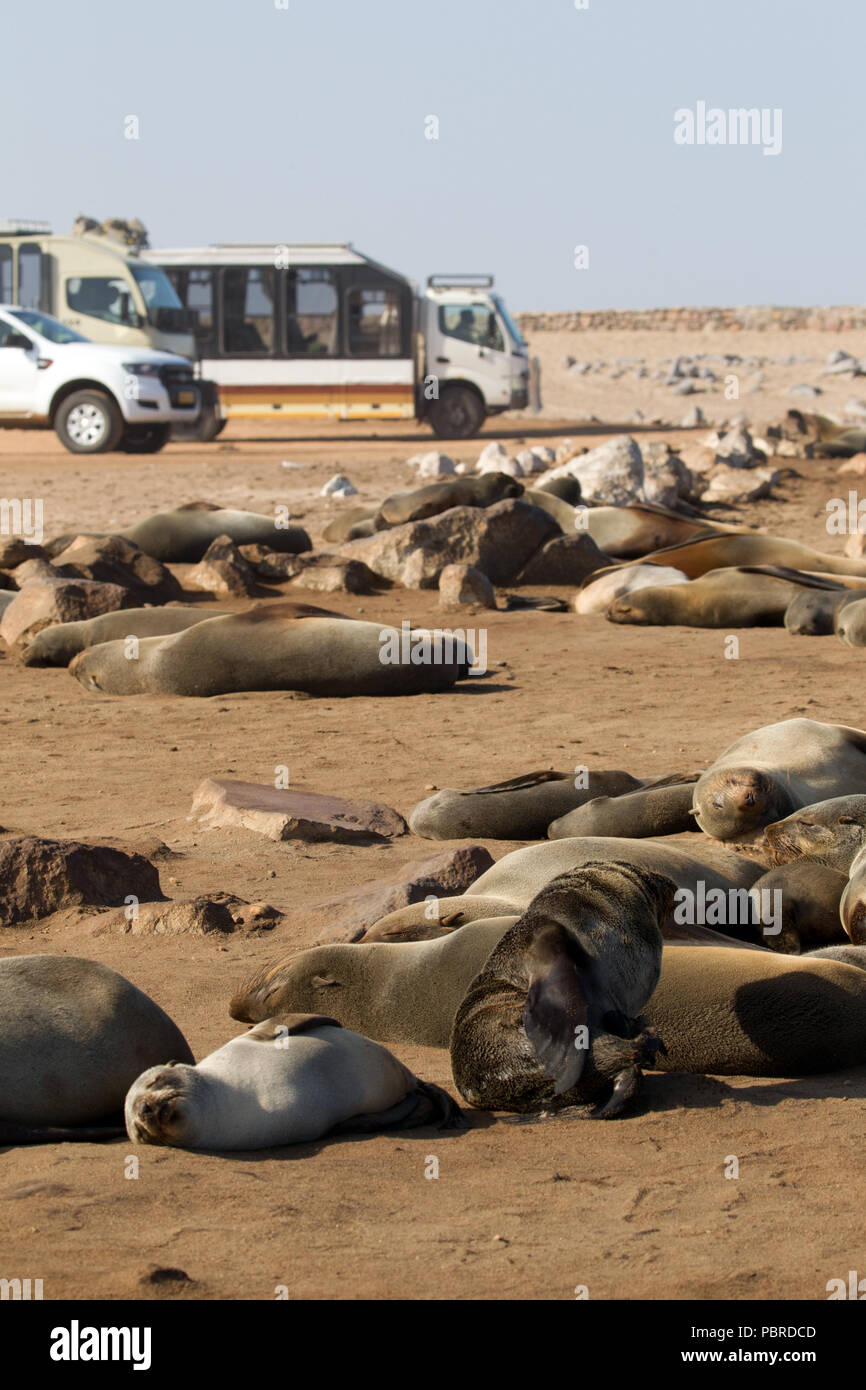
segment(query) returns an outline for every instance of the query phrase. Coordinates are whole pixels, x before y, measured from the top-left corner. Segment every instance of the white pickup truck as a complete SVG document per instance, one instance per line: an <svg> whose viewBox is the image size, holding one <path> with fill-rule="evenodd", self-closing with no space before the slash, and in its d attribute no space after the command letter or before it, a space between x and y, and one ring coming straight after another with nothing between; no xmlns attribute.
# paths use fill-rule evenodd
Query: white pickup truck
<svg viewBox="0 0 866 1390"><path fill-rule="evenodd" d="M71 452L84 454L119 450L132 453L155 453L167 442L173 424L194 423L200 409L200 394L189 359L160 350L93 343L49 315L33 309L2 305L0 309L0 427L53 428L62 444Z"/></svg>

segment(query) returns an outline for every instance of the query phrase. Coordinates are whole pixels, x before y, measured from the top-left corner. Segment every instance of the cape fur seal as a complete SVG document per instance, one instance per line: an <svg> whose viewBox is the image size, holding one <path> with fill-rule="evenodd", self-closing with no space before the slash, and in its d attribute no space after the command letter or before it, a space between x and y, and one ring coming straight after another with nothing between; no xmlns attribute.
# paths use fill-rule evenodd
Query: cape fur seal
<svg viewBox="0 0 866 1390"><path fill-rule="evenodd" d="M217 616L224 616L227 610L186 605L173 607L152 607L115 611L86 620L51 625L32 634L32 629L21 638L20 657L23 664L29 666L65 666L81 651L110 641L123 640L130 635L142 638L167 635L181 631Z"/></svg>
<svg viewBox="0 0 866 1390"><path fill-rule="evenodd" d="M832 797L866 791L866 734L851 727L798 718L764 726L741 737L725 749L696 783L693 808L697 824L708 834L721 841L745 836L786 818L799 809Z"/></svg>
<svg viewBox="0 0 866 1390"><path fill-rule="evenodd" d="M196 1066L171 1064L148 1069L130 1086L125 1105L127 1132L133 1142L210 1150L257 1149L312 1141L336 1130L412 1127L436 1121L453 1125L460 1113L449 1095L440 1088L421 1082L383 1046L346 1029L329 1017L311 1014L288 1014L272 1017L212 1053Z"/></svg>
<svg viewBox="0 0 866 1390"><path fill-rule="evenodd" d="M698 773L667 784L648 787L617 796L602 796L589 801L552 822L547 831L550 840L586 835L593 836L639 838L672 835L693 830L691 809L694 786Z"/></svg>
<svg viewBox="0 0 866 1390"><path fill-rule="evenodd" d="M866 561L820 552L798 542L784 538L755 534L706 535L658 549L644 556L646 562L675 566L694 580L712 570L726 567L756 567L771 566L830 575L866 576Z"/></svg>
<svg viewBox="0 0 866 1390"><path fill-rule="evenodd" d="M665 949L660 983L645 1012L646 1021L664 1040L668 1054L658 1056L655 1065L660 1071L682 1071L720 1075L793 1076L832 1071L866 1062L866 977L851 965L817 955L787 956L774 953L720 949L696 949L684 946Z"/></svg>
<svg viewBox="0 0 866 1390"><path fill-rule="evenodd" d="M453 507L464 506L483 508L505 499L520 497L524 491L522 483L509 475L498 472L491 472L476 476L457 476L417 488L393 494L382 502L373 520L373 528L377 531L437 515Z"/></svg>
<svg viewBox="0 0 866 1390"><path fill-rule="evenodd" d="M585 529L603 552L616 559L636 559L702 536L714 537L735 532L736 528L722 526L706 521L693 521L663 507L648 503L631 503L623 506L597 506L587 508L585 515ZM659 564L679 567L676 560L662 559Z"/></svg>
<svg viewBox="0 0 866 1390"><path fill-rule="evenodd" d="M454 1079L462 1096L475 1108L533 1111L604 1101L594 1113L604 1119L620 1113L638 1089L641 1068L650 1064L663 1045L651 1030L642 1030L639 1017L658 983L662 956L661 922L672 908L675 884L662 875L636 869L628 863L590 864L556 878L535 897L517 923L507 931L468 990L455 1017L450 1047Z"/></svg>
<svg viewBox="0 0 866 1390"><path fill-rule="evenodd" d="M839 920L840 902L847 880L844 874L809 859L798 859L766 872L749 890L752 900L765 917L764 907L776 902L780 905L780 932L764 934L764 943L769 949L788 954L798 954L813 947L843 940L844 936ZM775 899L766 895L778 894Z"/></svg>
<svg viewBox="0 0 866 1390"><path fill-rule="evenodd" d="M427 839L455 839L471 837L502 839L535 839L545 836L551 820L597 796L618 794L640 788L644 782L623 771L586 771L587 787L575 786L578 779L573 772L538 771L520 775L497 784L466 790L443 788L416 805L409 814L408 823L413 833Z"/></svg>
<svg viewBox="0 0 866 1390"><path fill-rule="evenodd" d="M835 631L835 620L841 609L862 598L866 598L866 589L849 590L844 588L829 591L808 588L795 594L784 613L784 627L794 635L829 635Z"/></svg>
<svg viewBox="0 0 866 1390"><path fill-rule="evenodd" d="M825 947L809 952L806 958L815 958L836 960L859 969L866 969L866 946L848 943L848 944Z"/></svg>
<svg viewBox="0 0 866 1390"><path fill-rule="evenodd" d="M466 675L474 657L463 639L440 638L422 629L408 634L411 660L388 661L386 640L399 651L402 633L379 623L361 622L306 605L279 600L235 614L206 620L174 635L142 639L137 659L129 659L124 642L108 642L77 654L68 669L89 691L126 696L143 692L203 697L249 690L297 690L320 696L401 695L444 690ZM415 650L429 658L416 664ZM434 659L439 640L441 660Z"/></svg>
<svg viewBox="0 0 866 1390"><path fill-rule="evenodd" d="M0 1144L76 1140L122 1133L122 1129L101 1131L94 1125L120 1114L127 1088L142 1069L168 1057L191 1063L193 1056L180 1030L154 1001L115 971L95 962L71 956L35 955L0 958Z"/></svg>
<svg viewBox="0 0 866 1390"><path fill-rule="evenodd" d="M741 566L712 570L684 584L642 587L612 600L605 615L612 622L651 625L678 625L709 628L720 628L781 625L790 603L803 588L837 591L839 586L830 578L806 574L778 566Z"/></svg>
<svg viewBox="0 0 866 1390"><path fill-rule="evenodd" d="M834 612L833 629L840 640L853 647L866 647L866 597L857 597L856 593L850 596L849 602L839 605Z"/></svg>
<svg viewBox="0 0 866 1390"><path fill-rule="evenodd" d="M860 847L851 864L849 878L841 897L839 910L840 920L845 932L852 942L859 945L866 942L866 848Z"/></svg>
<svg viewBox="0 0 866 1390"><path fill-rule="evenodd" d="M201 559L212 542L225 534L237 545L259 543L281 553L297 554L311 549L310 537L303 528L295 526L278 526L276 517L241 510L222 508L207 502L197 501L146 518L129 527L111 532L78 532L55 538L44 546L51 558L60 553L78 535L97 537L116 535L131 541L147 554L165 563L195 563Z"/></svg>
<svg viewBox="0 0 866 1390"><path fill-rule="evenodd" d="M866 794L851 794L808 804L788 817L765 827L764 836L775 864L782 865L804 858L848 875L861 848L866 842Z"/></svg>
<svg viewBox="0 0 866 1390"><path fill-rule="evenodd" d="M613 600L643 588L667 587L690 582L682 571L670 566L637 563L616 567L589 575L583 583L574 600L574 611L581 615L604 613Z"/></svg>
<svg viewBox="0 0 866 1390"><path fill-rule="evenodd" d="M699 842L671 843L657 840L587 836L549 841L512 851L487 870L461 895L438 900L438 921L430 920L428 904L416 903L387 914L364 933L363 941L403 939L406 932L433 936L469 921L523 912L537 892L559 874L592 861L626 861L641 870L663 874L692 897L697 905L711 890L727 895L733 890L748 889L765 870L764 866L720 846ZM751 924L744 924L743 931L756 941L761 939ZM666 931L678 926L672 913L664 925Z"/></svg>

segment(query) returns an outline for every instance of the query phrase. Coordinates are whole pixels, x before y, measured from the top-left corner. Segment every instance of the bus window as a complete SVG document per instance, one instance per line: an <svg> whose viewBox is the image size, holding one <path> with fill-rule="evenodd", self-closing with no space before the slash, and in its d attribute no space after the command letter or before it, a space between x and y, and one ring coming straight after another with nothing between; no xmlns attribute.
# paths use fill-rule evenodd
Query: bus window
<svg viewBox="0 0 866 1390"><path fill-rule="evenodd" d="M71 277L66 280L66 301L68 309L112 323L136 326L138 317L134 308L129 285L121 278L97 277Z"/></svg>
<svg viewBox="0 0 866 1390"><path fill-rule="evenodd" d="M287 355L320 356L334 356L336 352L338 299L332 272L323 268L300 268L287 271L285 277L285 350Z"/></svg>
<svg viewBox="0 0 866 1390"><path fill-rule="evenodd" d="M12 278L12 267L13 263L12 248L7 245L0 245L0 303L10 305L13 301Z"/></svg>
<svg viewBox="0 0 866 1390"><path fill-rule="evenodd" d="M42 284L42 254L39 246L26 244L19 247L18 256L18 303L21 307L36 309L41 308Z"/></svg>
<svg viewBox="0 0 866 1390"><path fill-rule="evenodd" d="M496 314L490 309L489 305L476 304L474 305L442 305L439 309L439 328L443 335L450 336L477 346L499 351L505 351L505 344Z"/></svg>
<svg viewBox="0 0 866 1390"><path fill-rule="evenodd" d="M348 348L350 355L369 358L386 357L397 357L401 355L401 320L400 297L397 291L374 289L355 289L348 294Z"/></svg>
<svg viewBox="0 0 866 1390"><path fill-rule="evenodd" d="M206 269L191 269L187 272L182 272L186 280L185 292L180 295L185 307L198 312L198 325L203 330L212 330L214 321L213 292L213 271Z"/></svg>
<svg viewBox="0 0 866 1390"><path fill-rule="evenodd" d="M247 355L272 356L274 347L274 287L275 271L256 267L229 267L222 271L222 291L223 301L222 350L226 356Z"/></svg>

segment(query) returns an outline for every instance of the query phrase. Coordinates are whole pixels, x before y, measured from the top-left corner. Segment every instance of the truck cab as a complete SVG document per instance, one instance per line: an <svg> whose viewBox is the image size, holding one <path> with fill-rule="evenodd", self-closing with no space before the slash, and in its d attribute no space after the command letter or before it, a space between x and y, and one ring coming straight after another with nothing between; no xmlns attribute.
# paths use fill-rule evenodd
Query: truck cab
<svg viewBox="0 0 866 1390"><path fill-rule="evenodd" d="M527 407L529 387L529 348L500 296L494 292L492 275L431 275L418 302L419 355L422 359L419 372L417 413L420 418L427 418L439 437L466 437L478 431L486 415Z"/></svg>

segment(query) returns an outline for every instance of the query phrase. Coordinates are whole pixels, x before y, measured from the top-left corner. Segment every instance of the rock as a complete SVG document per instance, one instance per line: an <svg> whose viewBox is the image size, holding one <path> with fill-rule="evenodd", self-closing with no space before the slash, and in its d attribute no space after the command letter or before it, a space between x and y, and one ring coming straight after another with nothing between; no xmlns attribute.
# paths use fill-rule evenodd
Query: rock
<svg viewBox="0 0 866 1390"><path fill-rule="evenodd" d="M342 592L359 595L367 595L375 592L382 587L382 580L362 562L323 553L311 558L290 581L289 587L321 593Z"/></svg>
<svg viewBox="0 0 866 1390"><path fill-rule="evenodd" d="M50 561L42 556L36 556L19 563L12 571L12 580L20 588L33 579L55 579L60 577Z"/></svg>
<svg viewBox="0 0 866 1390"><path fill-rule="evenodd" d="M856 365L857 359L844 349L839 348L834 348L826 357L826 368L836 367L846 363L852 367Z"/></svg>
<svg viewBox="0 0 866 1390"><path fill-rule="evenodd" d="M157 869L143 856L104 845L95 845L73 840L65 841L34 837L20 837L0 841L0 925L7 925L47 916L60 909L81 905L120 906L131 896L141 902L163 900Z"/></svg>
<svg viewBox="0 0 866 1390"><path fill-rule="evenodd" d="M689 429L703 426L706 422L704 413L700 407L695 405L686 413L681 422L681 427Z"/></svg>
<svg viewBox="0 0 866 1390"><path fill-rule="evenodd" d="M127 908L103 915L97 921L95 935L117 934L142 935L205 935L213 933L229 934L235 931L235 921L227 905L207 895L201 895L189 900L142 904L134 912Z"/></svg>
<svg viewBox="0 0 866 1390"><path fill-rule="evenodd" d="M860 477L866 476L866 454L859 453L839 465L837 472L841 475L852 475Z"/></svg>
<svg viewBox="0 0 866 1390"><path fill-rule="evenodd" d="M539 547L558 532L557 524L547 513L518 499L506 499L487 508L457 507L422 521L410 522L340 546L339 553L347 558L360 560L377 575L408 588L435 588L444 567L451 564L466 564L482 571L495 586L511 582Z"/></svg>
<svg viewBox="0 0 866 1390"><path fill-rule="evenodd" d="M557 467L546 475L544 483L565 474L579 479L583 500L591 503L616 505L630 502L642 497L644 474L641 452L635 440L630 435L620 435Z"/></svg>
<svg viewBox="0 0 866 1390"><path fill-rule="evenodd" d="M787 395L790 397L815 398L823 394L821 388L804 383L798 383L792 385L788 390Z"/></svg>
<svg viewBox="0 0 866 1390"><path fill-rule="evenodd" d="M517 582L521 585L579 585L590 574L615 562L601 551L589 535L585 532L575 536L557 536L549 541L533 555L521 573Z"/></svg>
<svg viewBox="0 0 866 1390"><path fill-rule="evenodd" d="M358 490L345 475L336 474L322 487L320 495L325 496L346 497L358 494Z"/></svg>
<svg viewBox="0 0 866 1390"><path fill-rule="evenodd" d="M644 476L643 497L647 501L676 510L680 497L688 495L693 484L691 476L681 461L672 454L666 457L644 458Z"/></svg>
<svg viewBox="0 0 866 1390"><path fill-rule="evenodd" d="M369 843L386 840L407 833L408 828L402 816L384 804L367 801L352 801L299 789L284 789L228 779L206 779L197 787L189 816L208 829L247 829L276 841L300 840L310 842Z"/></svg>
<svg viewBox="0 0 866 1390"><path fill-rule="evenodd" d="M202 559L188 574L187 579L190 584L216 595L252 596L259 592L255 573L232 540L224 534L211 543Z"/></svg>
<svg viewBox="0 0 866 1390"><path fill-rule="evenodd" d="M435 478L453 475L457 472L453 459L438 451L430 451L423 454L415 455L408 460L408 464L416 466L418 478Z"/></svg>
<svg viewBox="0 0 866 1390"><path fill-rule="evenodd" d="M752 439L748 431L742 427L737 427L728 430L721 438L716 446L716 458L731 468L751 468L756 461L756 454Z"/></svg>
<svg viewBox="0 0 866 1390"><path fill-rule="evenodd" d="M44 548L40 545L28 542L18 536L0 537L0 570L12 570L29 560L47 560L47 554Z"/></svg>
<svg viewBox="0 0 866 1390"><path fill-rule="evenodd" d="M845 405L843 413L850 418L860 422L866 421L866 402L856 400L852 400Z"/></svg>
<svg viewBox="0 0 866 1390"><path fill-rule="evenodd" d="M447 897L460 895L494 862L487 849L478 844L467 844L422 860L411 861L390 875L361 886L337 898L311 905L304 913L328 919L315 938L318 943L358 940L365 930L390 912L431 897Z"/></svg>
<svg viewBox="0 0 866 1390"><path fill-rule="evenodd" d="M496 608L495 592L489 579L480 570L465 564L451 564L444 567L439 578L440 608L456 608L466 604L473 604L492 609Z"/></svg>
<svg viewBox="0 0 866 1390"><path fill-rule="evenodd" d="M476 471L481 473L491 471L503 471L503 466L509 459L507 451L501 442L496 441L490 443L483 448L476 463Z"/></svg>
<svg viewBox="0 0 866 1390"><path fill-rule="evenodd" d="M570 438L565 438L557 447L555 451L554 462L555 465L560 465L568 461L579 452L586 452L585 448L577 446L574 440Z"/></svg>
<svg viewBox="0 0 866 1390"><path fill-rule="evenodd" d="M684 396L695 393L698 389L692 379L688 378L681 381L677 381L672 388L672 394L679 396Z"/></svg>
<svg viewBox="0 0 866 1390"><path fill-rule="evenodd" d="M707 502L725 503L729 505L737 505L751 502L770 495L772 487L780 480L778 472L763 468L757 467L747 472L741 469L731 468L725 464L719 464L710 476L709 482L701 493L701 501Z"/></svg>
<svg viewBox="0 0 866 1390"><path fill-rule="evenodd" d="M800 449L794 441L783 439L770 444L767 451L768 456L773 455L781 457L801 457L802 454Z"/></svg>
<svg viewBox="0 0 866 1390"><path fill-rule="evenodd" d="M0 620L0 634L9 646L25 632L37 625L43 627L59 623L82 620L137 605L129 590L114 584L62 578L37 578L29 581L6 608Z"/></svg>
<svg viewBox="0 0 866 1390"><path fill-rule="evenodd" d="M54 569L65 576L117 584L129 589L141 606L148 604L159 605L183 599L183 590L175 576L159 561L148 555L132 542L119 536L99 538L80 535L53 559Z"/></svg>
<svg viewBox="0 0 866 1390"><path fill-rule="evenodd" d="M534 445L530 447L530 451L539 462L540 466L533 471L545 471L549 468L554 466L556 462L556 453L552 448L542 445Z"/></svg>
<svg viewBox="0 0 866 1390"><path fill-rule="evenodd" d="M689 474L705 475L717 466L717 460L715 449L704 445L696 445L686 444L681 447L678 456Z"/></svg>

